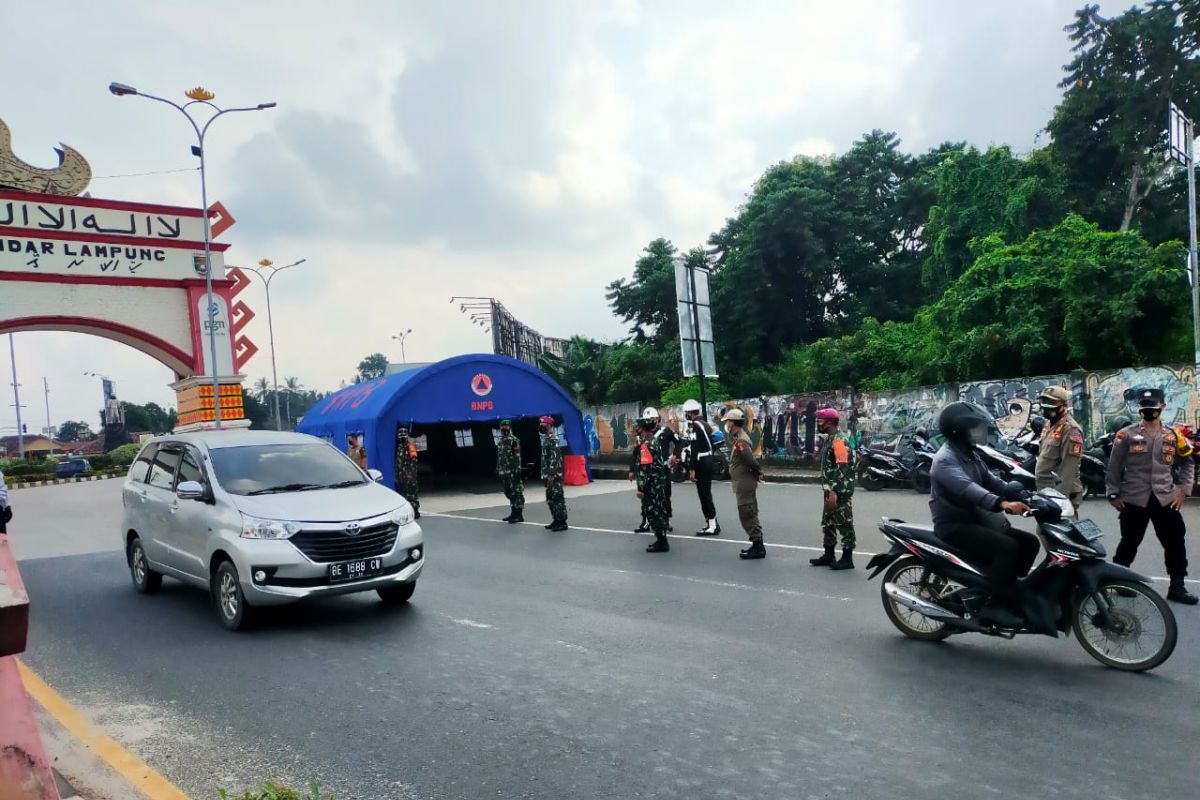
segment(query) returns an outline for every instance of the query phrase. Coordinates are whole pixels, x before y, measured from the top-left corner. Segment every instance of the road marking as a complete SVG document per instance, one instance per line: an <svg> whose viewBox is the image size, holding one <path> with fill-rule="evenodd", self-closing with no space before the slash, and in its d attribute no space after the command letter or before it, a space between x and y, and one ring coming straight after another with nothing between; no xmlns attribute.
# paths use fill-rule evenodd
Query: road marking
<svg viewBox="0 0 1200 800"><path fill-rule="evenodd" d="M721 543L746 545L748 541L740 539L731 539L713 536L705 537L670 533L667 537L685 541ZM499 519L444 513L431 513L423 516L441 517L471 521L508 524ZM649 536L652 534L639 534L632 531L578 526L572 525L569 530L602 533L638 536ZM823 548L779 543L763 543L768 548L816 552L823 552ZM866 557L873 557L876 553L866 551L856 550L854 554ZM544 527L543 523L526 521L518 524L534 527ZM1169 582L1169 577L1149 576L1152 581ZM1200 580L1192 579L1185 579L1185 583L1200 584Z"/></svg>
<svg viewBox="0 0 1200 800"><path fill-rule="evenodd" d="M466 618L459 618L447 617L453 623L467 627L482 629L490 629L494 627L493 625L476 621Z"/></svg>
<svg viewBox="0 0 1200 800"><path fill-rule="evenodd" d="M841 602L850 602L852 598L844 596L826 595L781 588L768 588L723 581L718 581L691 576L687 576L659 573L647 573L618 569L609 569L608 571L621 574L640 575L648 575L659 578L677 580L722 588L728 588L760 592L768 592L787 596L836 601Z"/></svg>
<svg viewBox="0 0 1200 800"><path fill-rule="evenodd" d="M108 765L131 785L151 800L189 800L188 796L143 761L98 729L68 702L18 659L18 667L27 693L69 733Z"/></svg>
<svg viewBox="0 0 1200 800"><path fill-rule="evenodd" d="M581 645L560 640L556 640L556 644L557 644L571 650L582 653L588 653L589 651L587 648Z"/></svg>

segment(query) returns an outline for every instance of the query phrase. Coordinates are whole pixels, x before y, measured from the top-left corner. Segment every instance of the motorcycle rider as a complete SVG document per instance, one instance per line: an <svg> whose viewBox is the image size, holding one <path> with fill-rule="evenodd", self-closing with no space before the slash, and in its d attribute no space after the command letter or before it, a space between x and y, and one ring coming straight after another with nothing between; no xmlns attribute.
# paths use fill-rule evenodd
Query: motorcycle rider
<svg viewBox="0 0 1200 800"><path fill-rule="evenodd" d="M697 400L689 399L682 405L687 421L688 470L690 479L695 482L706 526L695 533L699 536L719 535L721 531L712 494L712 483L714 474L712 434L704 417L702 406Z"/></svg>
<svg viewBox="0 0 1200 800"><path fill-rule="evenodd" d="M1012 528L1002 514L1021 515L1030 511L1023 502L1006 500L1007 484L990 472L975 447L986 442L993 417L976 404L955 401L943 409L938 419L940 430L946 441L935 456L931 471L931 494L929 502L936 536L969 557L973 563L985 562L991 597L979 613L980 618L1002 627L1018 627L1023 623L1016 579L1028 573L1039 551L1039 541L1035 536Z"/></svg>
<svg viewBox="0 0 1200 800"><path fill-rule="evenodd" d="M1040 393L1039 399L1042 415L1046 421L1042 428L1035 470L1036 488L1057 488L1053 475L1057 474L1061 482L1061 491L1068 496L1077 509L1083 497L1083 487L1080 477L1080 465L1084 449L1084 435L1082 427L1070 416L1071 396L1068 390L1061 386L1050 386Z"/></svg>

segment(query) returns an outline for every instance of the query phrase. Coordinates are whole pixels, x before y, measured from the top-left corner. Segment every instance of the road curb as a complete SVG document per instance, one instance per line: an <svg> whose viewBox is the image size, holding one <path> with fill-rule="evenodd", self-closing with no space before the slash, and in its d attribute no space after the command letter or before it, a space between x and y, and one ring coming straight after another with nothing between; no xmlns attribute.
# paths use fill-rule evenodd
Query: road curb
<svg viewBox="0 0 1200 800"><path fill-rule="evenodd" d="M123 476L125 472L121 471L108 474L62 479L52 479L37 481L16 482L8 484L8 489L12 490L41 487L115 479Z"/></svg>

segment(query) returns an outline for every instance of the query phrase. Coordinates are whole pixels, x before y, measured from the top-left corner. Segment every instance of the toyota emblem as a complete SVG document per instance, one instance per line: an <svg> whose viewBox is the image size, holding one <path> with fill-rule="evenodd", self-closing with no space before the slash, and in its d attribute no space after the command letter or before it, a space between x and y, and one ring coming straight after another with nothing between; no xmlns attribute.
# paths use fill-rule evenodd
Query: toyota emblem
<svg viewBox="0 0 1200 800"><path fill-rule="evenodd" d="M346 526L345 533L350 536L356 536L361 532L361 528L360 524L356 522L352 522Z"/></svg>

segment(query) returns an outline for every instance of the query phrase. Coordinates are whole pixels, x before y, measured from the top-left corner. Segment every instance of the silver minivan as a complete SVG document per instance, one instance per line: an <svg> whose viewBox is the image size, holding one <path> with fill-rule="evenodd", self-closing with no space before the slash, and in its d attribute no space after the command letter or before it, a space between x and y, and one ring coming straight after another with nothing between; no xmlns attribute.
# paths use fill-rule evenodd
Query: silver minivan
<svg viewBox="0 0 1200 800"><path fill-rule="evenodd" d="M123 490L123 543L134 588L148 595L159 590L164 574L210 591L222 625L234 631L248 626L257 607L282 604L311 597L375 591L385 603L406 603L412 595L424 564L423 534L408 503L398 494L380 485L378 471L366 473L326 441L302 434L252 431L214 431L155 438L144 447L129 471Z"/></svg>

